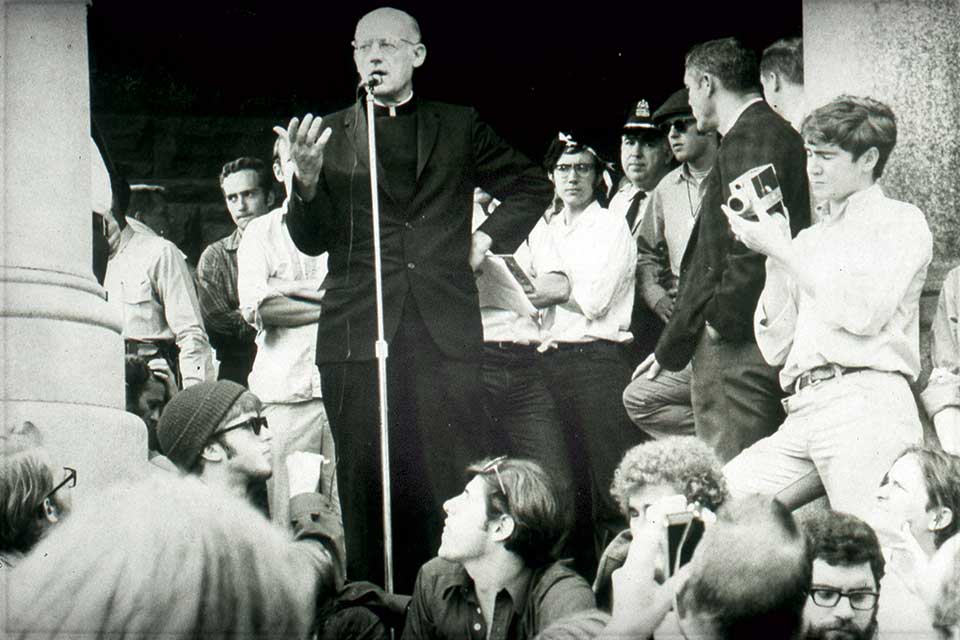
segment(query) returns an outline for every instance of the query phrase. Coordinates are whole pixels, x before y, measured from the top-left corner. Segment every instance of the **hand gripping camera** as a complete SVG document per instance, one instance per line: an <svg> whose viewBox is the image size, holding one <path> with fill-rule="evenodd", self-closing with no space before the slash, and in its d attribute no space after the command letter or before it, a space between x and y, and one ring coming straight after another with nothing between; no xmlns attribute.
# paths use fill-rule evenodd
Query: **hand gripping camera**
<svg viewBox="0 0 960 640"><path fill-rule="evenodd" d="M646 516L648 521L663 527L661 546L665 563L664 577L672 576L679 568L689 562L697 545L704 534L705 528L715 520L714 514L697 503L690 504L684 495L674 495L662 498L647 508Z"/></svg>
<svg viewBox="0 0 960 640"><path fill-rule="evenodd" d="M770 163L749 170L729 183L730 195L727 201L727 206L734 212L748 219L757 219L756 212L762 210L769 214L779 214L786 217L781 190L774 166Z"/></svg>

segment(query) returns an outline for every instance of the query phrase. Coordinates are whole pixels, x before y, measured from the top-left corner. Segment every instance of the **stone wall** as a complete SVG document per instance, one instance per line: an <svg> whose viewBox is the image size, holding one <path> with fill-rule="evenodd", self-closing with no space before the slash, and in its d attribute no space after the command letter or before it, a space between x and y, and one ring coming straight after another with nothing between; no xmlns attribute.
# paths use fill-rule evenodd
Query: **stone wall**
<svg viewBox="0 0 960 640"><path fill-rule="evenodd" d="M280 122L265 118L252 118L197 116L172 116L160 117L140 115L94 113L116 162L131 184L142 183L158 184L165 187L171 224L170 238L186 253L189 261L195 265L204 246L232 232L234 226L225 207L219 187L218 177L222 164L241 156L254 156L269 164L274 137L272 127Z"/></svg>

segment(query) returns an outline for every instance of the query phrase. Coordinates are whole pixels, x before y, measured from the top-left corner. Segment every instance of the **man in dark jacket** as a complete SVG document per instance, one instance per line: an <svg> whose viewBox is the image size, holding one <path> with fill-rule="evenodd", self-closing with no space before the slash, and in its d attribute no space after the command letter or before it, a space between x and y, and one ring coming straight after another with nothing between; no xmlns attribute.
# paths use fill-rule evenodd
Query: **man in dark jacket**
<svg viewBox="0 0 960 640"><path fill-rule="evenodd" d="M783 419L777 368L767 364L757 346L753 328L754 311L765 282L765 257L735 240L721 206L731 195L731 183L752 169L773 164L793 236L810 224L809 190L805 167L806 157L801 136L762 100L756 55L732 37L696 45L687 55L684 81L699 131L717 130L723 136L715 166L708 177L699 215L681 264L680 288L674 312L658 343L655 353L637 368L652 377L663 367L676 372L693 361L692 394L696 434L712 446L722 461L728 461L749 445L774 432Z"/></svg>
<svg viewBox="0 0 960 640"><path fill-rule="evenodd" d="M382 7L362 17L355 30L354 59L362 82L375 97L385 334L389 349L387 380L391 449L390 466L397 555L397 589L410 590L417 568L434 553L440 532L440 498L456 491L466 462L485 453L486 439L479 374L483 340L476 285L471 268L479 266L485 252L513 253L551 201L552 186L528 160L505 144L471 109L418 99L412 92L412 72L424 62L426 52L416 20L404 12ZM318 334L317 355L324 397L340 460L337 467L351 578L382 581L382 542L376 346L377 340L367 123L361 103L321 119L291 119L288 132L278 128L290 141L294 194L290 199L287 222L293 242L307 255L329 252L329 272ZM470 236L473 187L480 186L503 204Z"/></svg>

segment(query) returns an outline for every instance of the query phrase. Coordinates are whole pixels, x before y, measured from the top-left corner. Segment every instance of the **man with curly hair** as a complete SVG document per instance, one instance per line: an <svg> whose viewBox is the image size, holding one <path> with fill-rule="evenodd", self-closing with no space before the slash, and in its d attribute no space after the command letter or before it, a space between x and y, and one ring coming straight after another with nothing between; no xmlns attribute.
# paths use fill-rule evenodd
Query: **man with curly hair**
<svg viewBox="0 0 960 640"><path fill-rule="evenodd" d="M662 498L682 493L690 505L694 503L715 512L726 499L726 489L720 461L709 445L694 437L669 437L639 445L627 451L615 472L611 489L611 493L627 519L644 518L648 507ZM628 529L619 534L607 548L600 561L594 586L598 606L609 612L611 605L611 574L624 563L632 537Z"/></svg>

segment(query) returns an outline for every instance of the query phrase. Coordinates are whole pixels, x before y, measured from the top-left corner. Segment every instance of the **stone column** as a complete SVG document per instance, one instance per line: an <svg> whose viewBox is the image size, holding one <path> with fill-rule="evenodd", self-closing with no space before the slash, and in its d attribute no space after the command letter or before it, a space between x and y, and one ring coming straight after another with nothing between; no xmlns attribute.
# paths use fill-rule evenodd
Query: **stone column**
<svg viewBox="0 0 960 640"><path fill-rule="evenodd" d="M803 20L805 87L811 109L842 93L871 96L890 105L898 119L898 142L881 181L889 196L917 204L925 213L935 238L934 264L928 277L928 293L924 316L928 316L945 271L960 261L960 70L960 2L952 0L803 0Z"/></svg>
<svg viewBox="0 0 960 640"><path fill-rule="evenodd" d="M38 426L58 465L78 468L77 496L116 480L141 475L146 469L146 432L141 420L124 412L123 348L119 318L92 274L89 71L87 52L86 1L6 0L0 22L0 184L0 406L5 423L29 420Z"/></svg>

